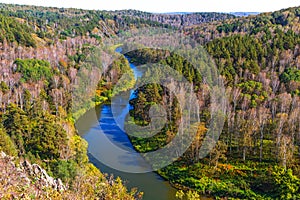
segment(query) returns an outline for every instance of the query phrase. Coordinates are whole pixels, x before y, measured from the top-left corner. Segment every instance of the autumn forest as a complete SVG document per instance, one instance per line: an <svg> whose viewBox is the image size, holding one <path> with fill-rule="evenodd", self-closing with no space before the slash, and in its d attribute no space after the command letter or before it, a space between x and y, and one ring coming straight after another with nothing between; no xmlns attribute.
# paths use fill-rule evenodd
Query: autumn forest
<svg viewBox="0 0 300 200"><path fill-rule="evenodd" d="M149 113L150 107L158 103L165 109L167 118L166 123L153 137L145 138L142 132L137 132L128 136L134 150L145 155L166 146L175 138L177 133L188 132L185 126L196 127L196 134L184 154L169 165L154 171L177 191L171 199L300 199L300 7L289 8L273 12L239 17L232 14L216 13L156 14L133 10L105 11L0 4L0 153L0 199L143 199L143 189L126 187L126 181L119 177L103 173L88 160L88 143L79 133L75 124L85 113L97 106L109 103L116 93L116 85L123 74L127 75L122 85L117 88L118 94L132 89L136 81L131 67L151 63L170 66L186 79L198 100L195 106L190 108L198 117L193 124L182 124L182 116L184 112L175 94L180 94L183 86L175 81L168 82L173 92L159 84L146 84L134 91L134 96L130 100L130 121L124 125L128 132L132 124L146 126L152 122ZM126 52L109 64L109 56L99 51L98 47L127 32L147 28L160 28L178 32L194 40L210 56L218 70L217 78L223 85L226 98L223 128L211 151L203 158L198 157L206 135L210 128L213 105L208 80L180 55L167 50L149 48L142 46L136 50ZM143 76L152 80L163 76L163 72L159 70L144 69ZM40 175L24 166L27 162L38 166L45 171ZM114 44L104 50L114 55L117 47L122 47L124 52L128 46L121 44ZM153 36L151 43L158 43Z"/></svg>

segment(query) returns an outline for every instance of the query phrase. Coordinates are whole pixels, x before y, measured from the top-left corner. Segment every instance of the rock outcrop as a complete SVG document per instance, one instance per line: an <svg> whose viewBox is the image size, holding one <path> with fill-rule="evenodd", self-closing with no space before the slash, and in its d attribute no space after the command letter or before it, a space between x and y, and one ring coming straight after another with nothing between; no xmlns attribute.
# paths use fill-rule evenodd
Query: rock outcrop
<svg viewBox="0 0 300 200"><path fill-rule="evenodd" d="M33 178L39 182L39 185L41 185L45 187L51 187L55 190L59 191L63 191L67 189L66 188L63 184L61 180L62 179L56 179L48 175L46 171L38 165L36 164L32 164L28 161L26 160L20 163L21 167L29 176Z"/></svg>
<svg viewBox="0 0 300 200"><path fill-rule="evenodd" d="M3 152L0 152L0 199L17 199L30 197L42 197L47 194L54 192L61 192L66 190L66 188L60 179L56 179L48 175L46 171L43 168L36 164L31 164L28 160L21 161L19 167L13 157L7 155Z"/></svg>

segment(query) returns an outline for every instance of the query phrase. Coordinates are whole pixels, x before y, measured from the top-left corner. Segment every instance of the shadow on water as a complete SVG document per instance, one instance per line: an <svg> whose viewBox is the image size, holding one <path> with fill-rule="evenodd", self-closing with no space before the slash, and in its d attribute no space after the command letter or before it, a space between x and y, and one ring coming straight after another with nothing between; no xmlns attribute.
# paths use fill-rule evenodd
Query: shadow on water
<svg viewBox="0 0 300 200"><path fill-rule="evenodd" d="M175 196L176 190L170 186L168 182L164 180L158 175L152 172L140 174L120 172L120 171L107 167L107 166L100 162L90 154L89 153L89 158L92 163L103 172L109 174L107 175L113 174L115 178L116 177L121 177L128 189L129 188L138 188L138 190L144 192L143 199L148 200L171 200L175 199Z"/></svg>
<svg viewBox="0 0 300 200"><path fill-rule="evenodd" d="M112 174L116 177L121 177L128 189L136 187L140 191L144 192L143 200L171 200L175 199L176 189L172 187L168 182L163 179L157 174L153 172L143 173L131 173L120 171L106 165L105 160L118 165L132 169L147 169L147 165L143 159L142 161L140 156L132 156L132 154L137 154L132 145L126 133L122 129L124 122L120 124L120 119L124 119L128 113L129 107L128 101L133 92L131 90L129 94L120 97L118 101L114 102L114 111L118 113L112 113L112 105L108 104L105 104L98 106L84 114L76 123L76 127L80 135L87 141L89 145L88 149L89 153L88 155L91 162L104 173L109 175ZM130 66L133 70L136 79L143 74L137 67L130 63ZM121 153L115 150L116 146L129 153ZM116 123L115 117L118 117L118 123Z"/></svg>
<svg viewBox="0 0 300 200"><path fill-rule="evenodd" d="M148 168L147 164L134 149L126 133L122 129L124 126L124 120L128 113L129 109L128 99L132 97L133 91L131 90L129 96L128 94L120 97L113 105L109 104L105 104L97 106L84 114L76 123L76 127L79 133L88 143L89 159L102 172L109 175L113 174L116 177L121 177L128 189L136 187L140 191L144 192L143 200L175 200L176 189L154 172L142 173L131 173L120 171L108 166L107 163L111 163L116 166L121 166L125 169L131 169L130 171L134 171L133 168L139 170ZM129 64L134 72L136 78L140 77L143 73L137 67L132 64ZM116 151L116 147L123 150L124 152ZM112 113L112 106L114 106L113 110L117 113ZM119 123L116 123L116 116Z"/></svg>
<svg viewBox="0 0 300 200"><path fill-rule="evenodd" d="M121 177L121 179L125 181L126 186L130 189L136 187L139 191L143 191L144 195L143 199L148 200L171 200L175 199L176 190L166 181L157 174L153 172L143 173L130 173L119 171L108 166L100 161L103 161L96 158L108 156L102 160L108 159L113 159L121 165L129 168L136 167L146 167L144 162L142 162L138 159L134 159L134 157L121 154L114 155L116 152L107 143L103 138L104 135L115 145L123 149L134 151L132 146L126 134L118 126L114 121L111 111L110 105L104 104L89 111L77 121L76 126L82 137L88 142L89 146L88 150L89 152L88 156L91 162L104 173L112 174L116 177ZM101 113L96 115L99 118L95 118L95 113Z"/></svg>

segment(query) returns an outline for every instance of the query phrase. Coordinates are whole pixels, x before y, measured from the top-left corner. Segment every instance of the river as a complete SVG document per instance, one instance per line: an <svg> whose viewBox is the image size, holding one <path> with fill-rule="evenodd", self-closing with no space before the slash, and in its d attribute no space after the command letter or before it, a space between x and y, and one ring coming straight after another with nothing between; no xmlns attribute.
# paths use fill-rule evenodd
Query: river
<svg viewBox="0 0 300 200"><path fill-rule="evenodd" d="M130 95L127 94L120 97L119 101L113 105L115 109L112 109L112 104L103 104L92 109L83 115L76 123L76 127L79 133L88 143L89 160L104 173L111 174L115 177L119 176L124 181L128 189L135 187L140 191L144 192L143 199L146 200L171 200L175 199L176 189L154 172L140 173L132 173L120 171L109 166L120 166L120 168L130 171L134 171L135 167L138 172L139 168L143 168L147 167L140 157L136 156L131 156L129 160L127 155L124 152L116 151L116 146L127 151L137 154L125 132L122 131L115 121L113 115L118 117L124 119L128 112L129 107L128 102ZM144 73L134 65L130 64L131 69L134 71L135 78L139 77ZM113 113L116 109L118 113ZM129 92L132 94L133 90Z"/></svg>

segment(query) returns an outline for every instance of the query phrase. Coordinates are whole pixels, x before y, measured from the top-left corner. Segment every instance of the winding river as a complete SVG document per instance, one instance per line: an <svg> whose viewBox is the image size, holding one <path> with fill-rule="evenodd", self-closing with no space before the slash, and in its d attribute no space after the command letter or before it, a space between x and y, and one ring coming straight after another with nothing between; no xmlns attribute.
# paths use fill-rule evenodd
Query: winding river
<svg viewBox="0 0 300 200"><path fill-rule="evenodd" d="M134 173L119 171L107 165L107 163L113 163L113 165L122 165L122 168L134 169L134 168L138 169L147 167L139 156L129 158L124 152L116 151L116 146L127 151L137 154L127 136L127 134L120 129L120 124L115 123L114 116L125 120L125 116L128 114L129 106L128 101L133 92L131 89L130 94L121 96L118 101L114 103L114 110L111 104L103 104L92 109L83 115L76 123L76 127L81 136L88 142L89 160L104 173L112 174L116 177L121 177L128 189L136 187L140 191L144 192L143 199L146 200L171 200L175 199L176 189L154 172L140 173ZM135 78L142 76L143 72L134 65L130 64L131 69L134 71ZM118 109L118 113L114 113L112 112Z"/></svg>

